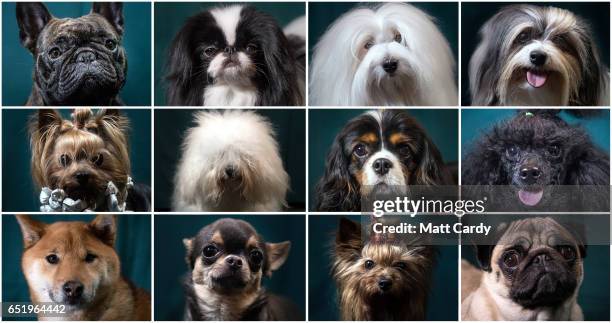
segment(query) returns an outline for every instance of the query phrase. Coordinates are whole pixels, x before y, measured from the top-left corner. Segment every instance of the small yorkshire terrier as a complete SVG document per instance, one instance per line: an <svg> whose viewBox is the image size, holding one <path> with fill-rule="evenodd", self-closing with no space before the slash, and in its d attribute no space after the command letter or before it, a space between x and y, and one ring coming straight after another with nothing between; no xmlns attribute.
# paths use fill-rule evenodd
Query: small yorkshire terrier
<svg viewBox="0 0 612 323"><path fill-rule="evenodd" d="M127 133L129 126L128 119L115 109L102 109L95 114L89 109L75 109L70 120L63 119L58 111L49 109L40 109L32 118L29 126L30 142L32 152L31 167L34 181L41 190L41 211L126 211L148 211L150 207L150 188L143 184L133 184L130 175L130 163Z"/></svg>
<svg viewBox="0 0 612 323"><path fill-rule="evenodd" d="M263 276L271 276L273 271L279 269L288 257L291 243L287 241L278 243L266 243L249 223L231 218L225 218L203 227L195 237L183 240L187 251L186 258L190 271L186 276L184 282L186 297L185 320L192 321L201 320L230 321L245 320L251 321L260 320L304 320L303 316L298 308L288 300L267 292L261 285Z"/></svg>
<svg viewBox="0 0 612 323"><path fill-rule="evenodd" d="M435 263L435 251L433 247L415 244L396 237L371 233L367 239L362 238L361 224L341 217L335 241L334 256L332 274L337 284L341 320L372 321L403 320L425 320L426 306L432 271Z"/></svg>

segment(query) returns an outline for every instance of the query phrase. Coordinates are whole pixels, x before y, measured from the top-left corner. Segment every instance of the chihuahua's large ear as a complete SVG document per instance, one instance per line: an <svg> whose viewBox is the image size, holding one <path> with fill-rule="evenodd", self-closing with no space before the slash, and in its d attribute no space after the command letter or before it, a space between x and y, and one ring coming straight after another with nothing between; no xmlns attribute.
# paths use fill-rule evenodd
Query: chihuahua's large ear
<svg viewBox="0 0 612 323"><path fill-rule="evenodd" d="M185 259L186 263L192 268L193 266L192 262L191 257L193 251L194 245L193 247L194 242L194 238L184 238L182 241L184 245L186 250L186 254Z"/></svg>
<svg viewBox="0 0 612 323"><path fill-rule="evenodd" d="M36 42L41 32L47 24L52 18L52 16L43 3L37 2L16 2L16 14L19 31L20 40L22 45L34 54L36 51Z"/></svg>
<svg viewBox="0 0 612 323"><path fill-rule="evenodd" d="M101 214L96 217L93 221L88 224L90 231L104 243L112 247L113 247L116 240L117 229L115 215Z"/></svg>
<svg viewBox="0 0 612 323"><path fill-rule="evenodd" d="M283 265L287 258L290 250L291 244L290 240L278 243L266 243L266 253L268 260L268 264L267 269L265 274L268 276L271 276L273 271L277 270L279 268Z"/></svg>
<svg viewBox="0 0 612 323"><path fill-rule="evenodd" d="M100 15L104 17L115 29L119 35L122 35L124 30L124 20L122 10L123 5L122 2L94 2L92 6L92 12Z"/></svg>
<svg viewBox="0 0 612 323"><path fill-rule="evenodd" d="M22 235L23 235L24 249L31 247L41 239L44 233L47 224L34 220L30 217L26 215L16 215L16 219L21 229Z"/></svg>

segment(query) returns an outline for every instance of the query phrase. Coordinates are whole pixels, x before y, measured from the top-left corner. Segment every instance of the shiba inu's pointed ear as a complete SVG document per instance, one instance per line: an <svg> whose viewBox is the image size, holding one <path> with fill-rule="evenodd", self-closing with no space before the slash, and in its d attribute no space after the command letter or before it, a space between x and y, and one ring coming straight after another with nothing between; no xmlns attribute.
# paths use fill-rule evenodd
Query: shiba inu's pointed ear
<svg viewBox="0 0 612 323"><path fill-rule="evenodd" d="M268 260L268 264L267 269L265 274L268 276L271 276L273 271L277 270L279 268L283 265L287 258L290 250L291 244L290 240L278 243L266 243L266 252Z"/></svg>
<svg viewBox="0 0 612 323"><path fill-rule="evenodd" d="M115 215L103 214L105 215L98 215L93 221L89 223L89 228L94 234L97 237L103 242L108 245L113 247L116 239L116 224Z"/></svg>
<svg viewBox="0 0 612 323"><path fill-rule="evenodd" d="M193 244L194 238L185 238L182 240L186 250L186 255L185 259L188 265L191 265L191 256L193 249Z"/></svg>
<svg viewBox="0 0 612 323"><path fill-rule="evenodd" d="M24 245L24 250L30 247L40 240L44 232L45 228L47 224L34 220L30 217L26 215L15 215L22 232Z"/></svg>

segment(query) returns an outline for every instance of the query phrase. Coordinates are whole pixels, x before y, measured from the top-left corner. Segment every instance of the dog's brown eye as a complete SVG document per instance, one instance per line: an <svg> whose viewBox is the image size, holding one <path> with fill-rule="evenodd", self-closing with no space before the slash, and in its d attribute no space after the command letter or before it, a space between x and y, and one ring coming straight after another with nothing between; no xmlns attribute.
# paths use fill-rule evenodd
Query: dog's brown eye
<svg viewBox="0 0 612 323"><path fill-rule="evenodd" d="M98 154L92 158L92 163L99 167L103 164L103 161L104 159L102 154Z"/></svg>
<svg viewBox="0 0 612 323"><path fill-rule="evenodd" d="M90 263L92 263L97 257L96 255L89 253L88 253L85 258L85 262Z"/></svg>
<svg viewBox="0 0 612 323"><path fill-rule="evenodd" d="M59 262L59 258L58 256L54 254L51 254L45 257L46 261L51 264L57 264Z"/></svg>
<svg viewBox="0 0 612 323"><path fill-rule="evenodd" d="M401 34L397 33L396 35L395 33L394 41L400 43L401 43L402 39L402 38Z"/></svg>
<svg viewBox="0 0 612 323"><path fill-rule="evenodd" d="M214 256L218 254L218 249L216 246L212 245L207 245L203 250L203 256L207 258L215 257Z"/></svg>
<svg viewBox="0 0 612 323"><path fill-rule="evenodd" d="M59 159L60 164L62 167L66 167L70 164L71 160L69 156L65 154L62 154Z"/></svg>
<svg viewBox="0 0 612 323"><path fill-rule="evenodd" d="M48 54L51 59L56 59L61 55L61 51L56 47L50 50Z"/></svg>
<svg viewBox="0 0 612 323"><path fill-rule="evenodd" d="M367 50L371 48L372 46L373 48L374 43L371 41L369 41L365 43L364 48Z"/></svg>
<svg viewBox="0 0 612 323"><path fill-rule="evenodd" d="M508 157L512 158L517 156L519 151L519 149L518 147L513 145L514 146L511 146L506 149L506 153Z"/></svg>
<svg viewBox="0 0 612 323"><path fill-rule="evenodd" d="M513 250L510 250L503 255L503 261L506 266L510 268L515 268L513 267L519 266L518 265L520 261L520 255L517 251Z"/></svg>
<svg viewBox="0 0 612 323"><path fill-rule="evenodd" d="M206 57L210 57L216 54L217 50L217 48L213 46L211 46L204 49L204 54Z"/></svg>
<svg viewBox="0 0 612 323"><path fill-rule="evenodd" d="M574 260L576 256L576 254L573 248L568 246L562 246L559 251L564 258L569 261Z"/></svg>
<svg viewBox="0 0 612 323"><path fill-rule="evenodd" d="M516 41L520 43L524 43L528 41L530 36L530 32L528 31L523 31L517 36Z"/></svg>
<svg viewBox="0 0 612 323"><path fill-rule="evenodd" d="M254 44L251 43L247 45L246 48L247 53L253 53L257 51L257 46Z"/></svg>
<svg viewBox="0 0 612 323"><path fill-rule="evenodd" d="M113 51L117 46L116 42L113 40L109 39L105 41L105 47L109 50Z"/></svg>
<svg viewBox="0 0 612 323"><path fill-rule="evenodd" d="M404 270L408 267L407 266L405 262L398 262L393 265L397 268Z"/></svg>
<svg viewBox="0 0 612 323"><path fill-rule="evenodd" d="M250 258L252 263L258 265L263 261L263 255L261 251L257 250L252 250L250 253Z"/></svg>
<svg viewBox="0 0 612 323"><path fill-rule="evenodd" d="M548 147L548 152L550 156L555 157L559 157L561 152L560 147L556 145L553 145Z"/></svg>
<svg viewBox="0 0 612 323"><path fill-rule="evenodd" d="M372 269L375 265L375 263L371 260L366 260L364 265L367 270L368 270Z"/></svg>
<svg viewBox="0 0 612 323"><path fill-rule="evenodd" d="M355 146L354 150L354 154L358 157L363 157L367 155L367 149L365 145L363 144L359 144Z"/></svg>

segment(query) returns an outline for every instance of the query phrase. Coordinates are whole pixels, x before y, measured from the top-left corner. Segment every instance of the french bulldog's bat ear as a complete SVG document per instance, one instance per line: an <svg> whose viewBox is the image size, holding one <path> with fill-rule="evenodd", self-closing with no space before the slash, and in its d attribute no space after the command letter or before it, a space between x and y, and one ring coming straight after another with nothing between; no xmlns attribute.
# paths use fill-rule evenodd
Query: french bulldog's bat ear
<svg viewBox="0 0 612 323"><path fill-rule="evenodd" d="M26 215L16 215L16 219L21 229L22 235L23 235L24 249L31 247L41 239L44 233L47 224L34 220L30 217Z"/></svg>
<svg viewBox="0 0 612 323"><path fill-rule="evenodd" d="M19 35L22 45L33 53L35 53L37 40L41 32L47 24L52 18L52 16L43 3L37 2L16 2L16 14L19 31Z"/></svg>
<svg viewBox="0 0 612 323"><path fill-rule="evenodd" d="M92 12L100 15L106 18L107 21L114 27L118 34L122 35L124 28L124 20L122 10L123 6L121 2L94 2L92 6Z"/></svg>
<svg viewBox="0 0 612 323"><path fill-rule="evenodd" d="M101 214L96 217L93 221L88 224L89 229L93 232L95 236L99 238L101 241L110 246L113 247L116 240L116 233L117 229L115 215Z"/></svg>
<svg viewBox="0 0 612 323"><path fill-rule="evenodd" d="M268 276L271 276L273 271L277 270L279 268L283 265L287 258L290 250L291 244L290 240L278 243L265 243L266 250L266 254L268 259L268 264L267 269L265 274Z"/></svg>

